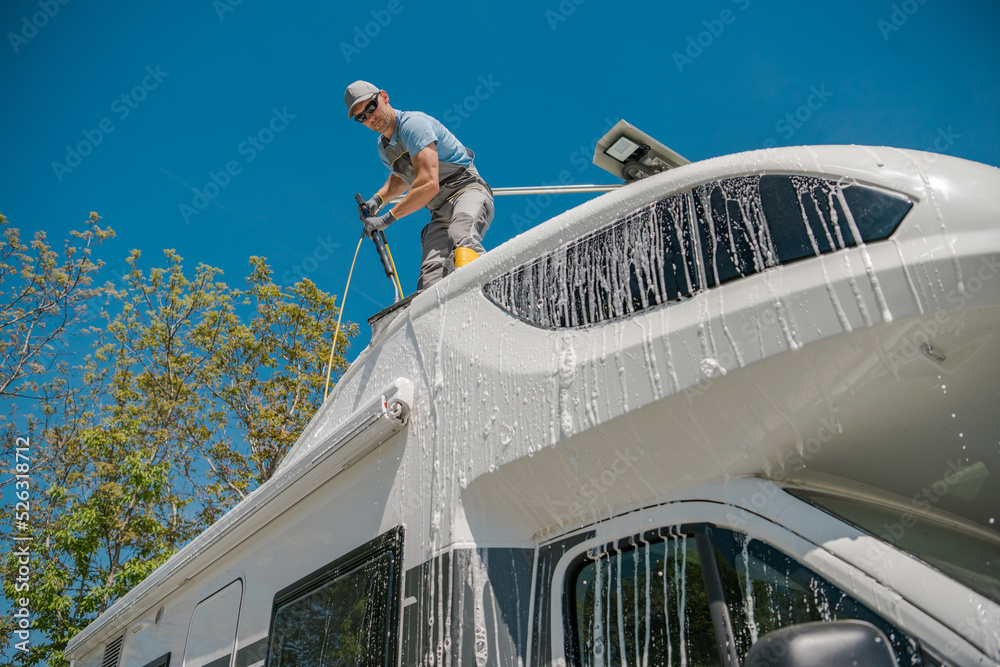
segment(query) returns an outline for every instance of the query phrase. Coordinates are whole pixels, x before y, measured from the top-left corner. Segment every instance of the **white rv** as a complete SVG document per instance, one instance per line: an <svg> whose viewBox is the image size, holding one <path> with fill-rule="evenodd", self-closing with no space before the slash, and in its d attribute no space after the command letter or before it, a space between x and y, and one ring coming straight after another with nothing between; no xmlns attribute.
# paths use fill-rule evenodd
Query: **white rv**
<svg viewBox="0 0 1000 667"><path fill-rule="evenodd" d="M1000 170L960 159L892 148L824 146L771 149L707 160L650 176L566 212L481 257L384 319L272 478L71 640L67 653L75 667L268 667L336 665L1000 665Z"/></svg>

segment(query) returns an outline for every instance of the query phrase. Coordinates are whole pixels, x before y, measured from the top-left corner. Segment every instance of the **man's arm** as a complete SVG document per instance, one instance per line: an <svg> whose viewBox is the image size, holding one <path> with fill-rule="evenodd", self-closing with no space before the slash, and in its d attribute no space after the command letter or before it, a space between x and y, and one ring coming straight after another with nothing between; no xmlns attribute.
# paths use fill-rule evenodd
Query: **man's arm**
<svg viewBox="0 0 1000 667"><path fill-rule="evenodd" d="M415 179L404 199L391 210L394 218L399 219L426 206L439 190L439 164L438 155L435 143L431 143L419 151L416 156L411 156L411 162L415 172ZM406 183L393 174L383 188L386 192L378 191L386 202L406 190ZM392 192L393 179L403 186L398 192Z"/></svg>
<svg viewBox="0 0 1000 667"><path fill-rule="evenodd" d="M408 186L404 180L395 174L393 172L382 187L376 192L384 202L388 202L392 199L406 192Z"/></svg>

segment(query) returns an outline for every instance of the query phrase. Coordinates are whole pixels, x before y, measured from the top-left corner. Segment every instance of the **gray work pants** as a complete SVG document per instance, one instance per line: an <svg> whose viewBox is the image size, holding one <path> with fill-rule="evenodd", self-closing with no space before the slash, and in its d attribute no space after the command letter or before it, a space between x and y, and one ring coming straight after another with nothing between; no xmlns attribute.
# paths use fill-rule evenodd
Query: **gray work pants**
<svg viewBox="0 0 1000 667"><path fill-rule="evenodd" d="M424 290L440 280L454 269L452 254L457 246L469 248L480 254L485 252L481 242L495 213L492 194L483 185L471 185L450 198L440 207L431 211L431 221L421 232L422 254L421 269L417 290Z"/></svg>

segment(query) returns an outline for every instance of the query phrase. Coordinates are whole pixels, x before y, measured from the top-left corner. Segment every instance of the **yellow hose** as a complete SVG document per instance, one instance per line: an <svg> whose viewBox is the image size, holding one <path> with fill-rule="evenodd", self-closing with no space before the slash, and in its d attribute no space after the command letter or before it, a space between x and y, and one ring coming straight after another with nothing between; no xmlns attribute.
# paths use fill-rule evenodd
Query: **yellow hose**
<svg viewBox="0 0 1000 667"><path fill-rule="evenodd" d="M365 237L363 231L356 249L345 288L338 316L338 320L331 348L324 391L324 402L327 397L337 341L347 294L357 257L362 243Z"/></svg>
<svg viewBox="0 0 1000 667"><path fill-rule="evenodd" d="M398 276L398 272L394 263L387 241L386 240L385 245L386 251L392 267L398 296L398 300L403 298L403 293L400 282Z"/></svg>

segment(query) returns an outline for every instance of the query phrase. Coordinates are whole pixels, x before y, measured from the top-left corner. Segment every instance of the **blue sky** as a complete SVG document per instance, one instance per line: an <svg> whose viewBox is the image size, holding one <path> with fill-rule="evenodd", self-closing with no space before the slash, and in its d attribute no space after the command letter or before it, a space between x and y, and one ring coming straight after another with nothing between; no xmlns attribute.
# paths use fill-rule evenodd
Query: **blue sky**
<svg viewBox="0 0 1000 667"><path fill-rule="evenodd" d="M478 169L494 187L536 185L569 179L572 183L615 182L612 176L589 164L595 140L621 117L693 160L774 145L853 143L930 149L1000 166L1000 48L994 34L1000 26L1000 4L992 0L808 3L732 0L613 3L596 0L436 4L428 0L274 3L261 0L181 0L170 3L64 0L7 0L0 11L0 76L3 83L0 211L25 233L43 229L58 242L96 210L119 236L100 251L112 270L120 270L131 247L143 250L146 266L162 265L162 248L176 248L192 271L199 261L220 267L231 284L242 284L250 255L264 255L284 284L307 276L328 292L342 293L360 230L353 193L370 196L387 177L375 153L375 133L347 119L342 97L347 83L362 77L387 90L395 107L430 112L477 153ZM368 341L367 317L391 303L393 294L370 243L364 244L348 295L344 318L362 325L348 356L353 359ZM563 194L553 199L498 198L495 220L484 241L488 249L588 197ZM429 217L421 211L387 230L406 293L415 289L419 258L419 232Z"/></svg>
<svg viewBox="0 0 1000 667"><path fill-rule="evenodd" d="M0 7L0 84L0 211L27 236L42 229L57 243L96 210L119 235L100 250L112 279L133 247L143 250L145 266L162 265L162 249L176 248L191 272L199 261L222 268L230 284L242 285L250 255L263 255L286 285L306 275L326 291L341 295L360 232L353 193L370 196L387 178L375 152L375 133L347 119L342 97L347 83L362 77L389 91L393 106L435 114L474 150L479 171L494 187L538 185L557 181L611 183L617 179L589 164L595 140L622 117L693 161L773 145L852 143L928 149L1000 166L1000 4L994 0L842 0L836 3L747 0L612 3L601 0L510 0L500 3L394 0L278 3L261 0L177 0L167 3L66 0L5 0ZM360 323L360 333L347 353L353 359L369 340L368 317L392 302L393 293L370 243L363 245L345 307L345 319ZM498 197L494 222L484 241L488 249L589 197L563 194L555 198ZM390 227L387 235L407 293L416 286L424 211Z"/></svg>

